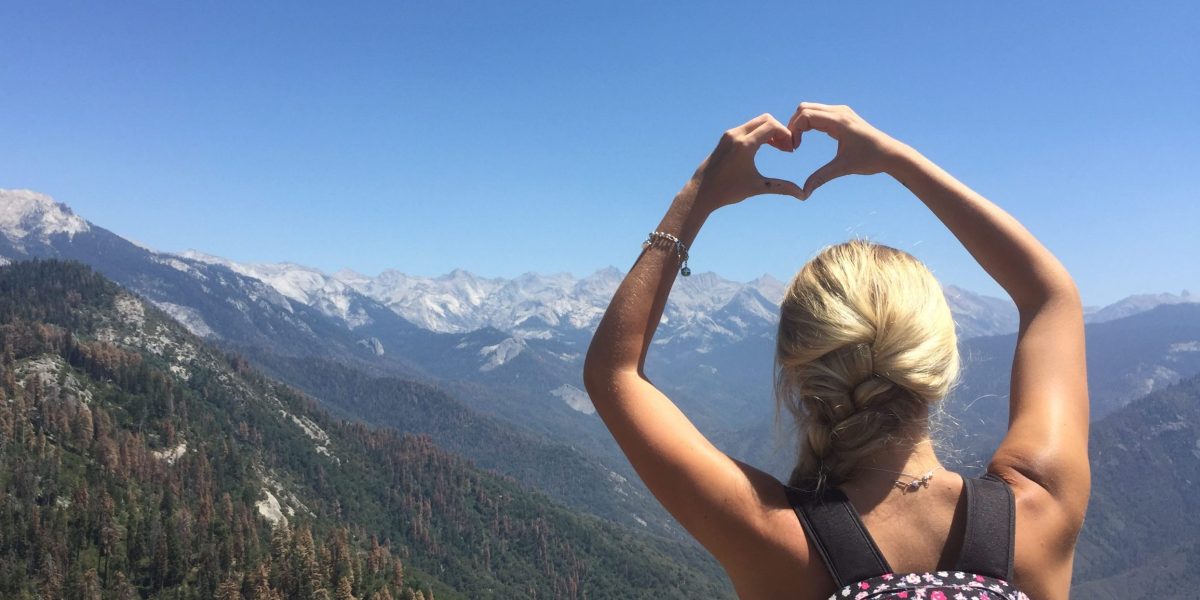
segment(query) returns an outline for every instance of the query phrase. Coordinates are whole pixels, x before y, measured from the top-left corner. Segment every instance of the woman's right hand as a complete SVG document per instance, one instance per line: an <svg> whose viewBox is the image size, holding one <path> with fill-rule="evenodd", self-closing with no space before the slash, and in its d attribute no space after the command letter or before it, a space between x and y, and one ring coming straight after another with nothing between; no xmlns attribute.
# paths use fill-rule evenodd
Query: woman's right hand
<svg viewBox="0 0 1200 600"><path fill-rule="evenodd" d="M793 148L800 146L802 134L806 131L815 130L823 132L839 142L837 152L833 159L810 175L803 186L805 198L822 185L838 177L851 174L866 175L890 171L907 147L869 124L848 107L805 102L799 105L788 126L793 135Z"/></svg>

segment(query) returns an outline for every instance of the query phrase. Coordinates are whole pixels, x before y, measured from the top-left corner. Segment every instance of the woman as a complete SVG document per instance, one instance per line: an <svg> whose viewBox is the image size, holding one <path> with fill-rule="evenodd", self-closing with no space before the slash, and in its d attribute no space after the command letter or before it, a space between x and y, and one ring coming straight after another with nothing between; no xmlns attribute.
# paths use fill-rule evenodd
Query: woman
<svg viewBox="0 0 1200 600"><path fill-rule="evenodd" d="M596 409L644 482L674 517L721 562L741 598L825 598L850 592L848 572L924 573L953 570L978 552L996 555L1016 587L1036 600L1068 597L1075 544L1091 489L1087 453L1088 413L1082 309L1076 285L1061 263L1012 217L910 148L868 124L848 107L802 103L786 127L767 113L727 132L677 196L613 298L589 350L583 376ZM707 218L718 209L764 193L787 194L804 201L822 185L842 175L887 173L909 189L941 220L1016 303L1021 318L1011 380L1009 431L987 467L990 480L970 481L944 469L929 442L928 412L951 388L959 367L953 323L939 285L917 260L898 250L860 241L829 247L805 266L790 285L782 305L776 360L778 401L792 410L801 429L799 461L788 485L717 450L642 372L646 355L677 272L686 271L687 251ZM813 129L838 140L837 156L810 176L803 186L759 175L753 159L763 143L790 152ZM843 525L860 527L858 545L874 552L866 570L847 568L833 537L821 533L820 511L841 497Z"/></svg>

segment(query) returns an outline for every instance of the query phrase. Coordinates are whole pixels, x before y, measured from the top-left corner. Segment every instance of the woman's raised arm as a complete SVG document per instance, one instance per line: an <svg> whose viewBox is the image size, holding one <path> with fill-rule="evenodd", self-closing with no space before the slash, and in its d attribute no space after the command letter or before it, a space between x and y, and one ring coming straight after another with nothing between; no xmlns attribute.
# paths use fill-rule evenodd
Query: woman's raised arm
<svg viewBox="0 0 1200 600"><path fill-rule="evenodd" d="M802 132L815 129L827 133L840 143L836 157L805 182L806 195L833 178L848 174L887 172L910 190L948 227L977 261L1013 298L1021 317L1011 381L1009 430L988 469L1007 478L1029 480L1048 491L1064 527L1079 530L1091 486L1087 452L1089 414L1082 307L1078 290L1064 266L1015 218L947 173L918 152L875 129L847 107L803 103L789 123L797 146Z"/></svg>
<svg viewBox="0 0 1200 600"><path fill-rule="evenodd" d="M730 459L707 440L669 398L652 385L643 372L646 355L681 264L673 244L659 242L644 250L620 285L598 327L587 354L584 370L585 385L595 408L643 481L668 511L727 567L736 568L737 561L750 557L760 491L779 484L770 476ZM725 133L716 148L675 198L656 230L674 236L688 248L712 211L754 195L774 192L802 198L801 188L792 182L763 177L754 166L754 156L763 143L791 152L791 132L773 117L765 114Z"/></svg>

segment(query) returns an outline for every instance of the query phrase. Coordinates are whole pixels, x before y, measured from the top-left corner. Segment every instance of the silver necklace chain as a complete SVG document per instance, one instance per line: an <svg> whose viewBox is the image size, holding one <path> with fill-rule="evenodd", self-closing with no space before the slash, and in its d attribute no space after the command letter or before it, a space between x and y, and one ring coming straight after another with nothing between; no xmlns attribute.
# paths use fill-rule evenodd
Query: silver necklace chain
<svg viewBox="0 0 1200 600"><path fill-rule="evenodd" d="M928 488L931 480L937 471L944 469L944 466L939 466L919 476L897 471L863 466L858 468L869 470L884 472L909 478L909 482L898 479L893 482L894 486L906 492L911 492L916 491L923 487Z"/></svg>

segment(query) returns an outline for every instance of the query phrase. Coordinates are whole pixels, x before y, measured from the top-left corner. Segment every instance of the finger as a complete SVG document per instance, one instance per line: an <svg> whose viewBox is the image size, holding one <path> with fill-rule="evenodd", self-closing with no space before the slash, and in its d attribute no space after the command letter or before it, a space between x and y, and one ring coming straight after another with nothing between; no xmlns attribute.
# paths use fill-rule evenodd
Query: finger
<svg viewBox="0 0 1200 600"><path fill-rule="evenodd" d="M802 102L797 107L791 118L789 120L789 128L792 126L804 110L824 110L827 112L831 111L827 105L823 105L807 102Z"/></svg>
<svg viewBox="0 0 1200 600"><path fill-rule="evenodd" d="M790 134L790 148L794 151L801 144L801 133L792 128L792 123L796 119L796 115L793 115L789 121L788 125L786 126Z"/></svg>
<svg viewBox="0 0 1200 600"><path fill-rule="evenodd" d="M806 131L814 129L828 133L833 128L841 124L841 115L835 111L831 111L811 108L806 108L797 112L789 124L789 129L802 131Z"/></svg>
<svg viewBox="0 0 1200 600"><path fill-rule="evenodd" d="M800 144L802 140L803 132L812 129L811 125L807 119L802 109L798 109L797 111L790 119L787 126L792 133L793 141L793 148L797 148ZM811 114L812 110L810 107L808 114Z"/></svg>
<svg viewBox="0 0 1200 600"><path fill-rule="evenodd" d="M797 111L799 111L806 108L822 110L836 110L840 107L833 105L811 102L801 102L797 107Z"/></svg>
<svg viewBox="0 0 1200 600"><path fill-rule="evenodd" d="M818 188L835 178L848 174L848 171L842 161L835 157L833 160L819 168L807 178L803 187L803 193L806 199Z"/></svg>
<svg viewBox="0 0 1200 600"><path fill-rule="evenodd" d="M772 194L789 195L802 201L808 198L802 188L793 182L787 180L774 178L763 178L764 183L761 190L751 195Z"/></svg>
<svg viewBox="0 0 1200 600"><path fill-rule="evenodd" d="M735 131L742 134L747 134L751 132L763 123L769 120L774 120L774 117L768 113L764 113L735 128Z"/></svg>
<svg viewBox="0 0 1200 600"><path fill-rule="evenodd" d="M817 130L825 133L835 140L840 139L845 124L841 116L836 113L806 108L796 115L789 128L793 132L802 132L813 130Z"/></svg>
<svg viewBox="0 0 1200 600"><path fill-rule="evenodd" d="M788 152L794 151L792 133L785 128L782 128L777 134L772 136L767 142L769 144L773 147L781 151Z"/></svg>
<svg viewBox="0 0 1200 600"><path fill-rule="evenodd" d="M773 125L774 132L767 141L767 143L779 150L791 153L794 149L792 132L778 120L772 117L766 122Z"/></svg>
<svg viewBox="0 0 1200 600"><path fill-rule="evenodd" d="M747 141L757 147L769 142L775 142L771 144L781 149L786 145L783 140L790 140L791 136L791 131L775 118L769 115L765 115L769 118L759 125L746 136Z"/></svg>

